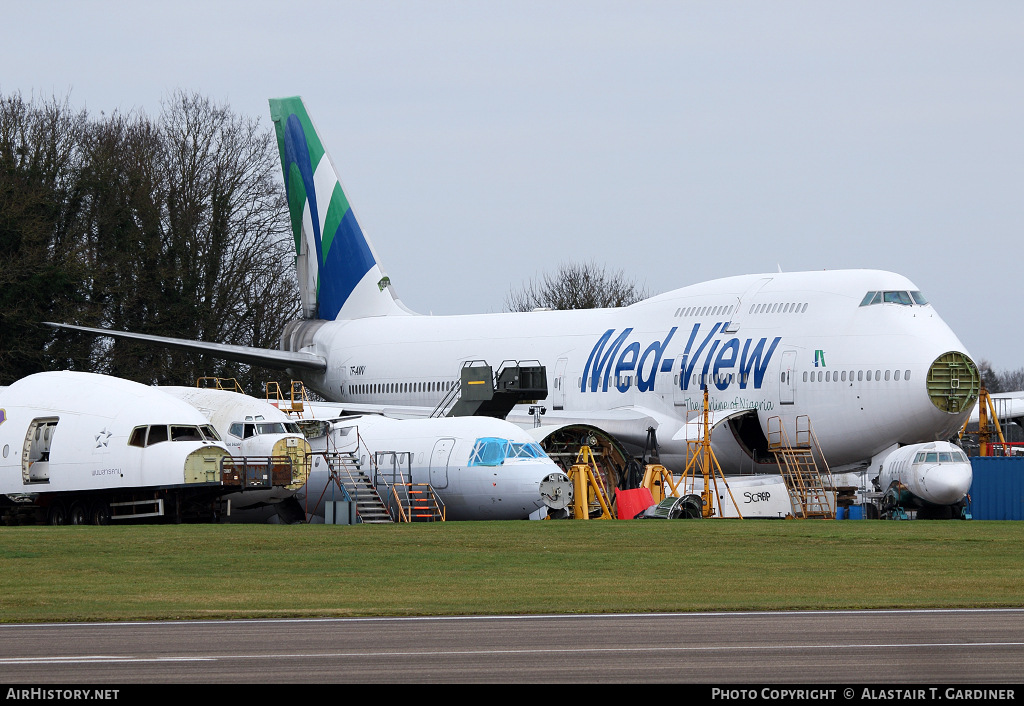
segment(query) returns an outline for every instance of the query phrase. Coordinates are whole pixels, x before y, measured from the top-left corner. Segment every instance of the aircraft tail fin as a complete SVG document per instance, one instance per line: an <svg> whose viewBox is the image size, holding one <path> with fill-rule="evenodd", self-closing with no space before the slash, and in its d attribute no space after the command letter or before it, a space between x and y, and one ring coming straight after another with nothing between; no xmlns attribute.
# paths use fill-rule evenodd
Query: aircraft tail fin
<svg viewBox="0 0 1024 706"><path fill-rule="evenodd" d="M304 317L331 320L410 313L398 300L371 244L364 234L348 201L336 170L300 97L269 99L271 116L275 126L297 255L296 261Z"/></svg>

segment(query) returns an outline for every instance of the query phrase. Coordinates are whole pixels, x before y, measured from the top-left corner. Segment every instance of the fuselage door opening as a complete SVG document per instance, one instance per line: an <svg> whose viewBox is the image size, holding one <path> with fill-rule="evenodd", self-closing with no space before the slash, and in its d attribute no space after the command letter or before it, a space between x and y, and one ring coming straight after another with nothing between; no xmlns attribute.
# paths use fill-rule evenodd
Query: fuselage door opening
<svg viewBox="0 0 1024 706"><path fill-rule="evenodd" d="M556 363L554 375L553 409L560 410L564 409L565 393L565 372L567 365L567 358L559 358Z"/></svg>
<svg viewBox="0 0 1024 706"><path fill-rule="evenodd" d="M23 444L22 465L23 483L49 483L49 462L51 446L56 427L59 421L57 416L47 418L36 418L30 424Z"/></svg>
<svg viewBox="0 0 1024 706"><path fill-rule="evenodd" d="M795 363L797 352L793 350L788 350L783 352L780 368L780 404L794 404L795 398L794 379L795 367Z"/></svg>
<svg viewBox="0 0 1024 706"><path fill-rule="evenodd" d="M437 489L443 489L448 487L448 477L447 472L449 459L454 445L454 439L448 438L436 440L430 459L430 482L431 486Z"/></svg>

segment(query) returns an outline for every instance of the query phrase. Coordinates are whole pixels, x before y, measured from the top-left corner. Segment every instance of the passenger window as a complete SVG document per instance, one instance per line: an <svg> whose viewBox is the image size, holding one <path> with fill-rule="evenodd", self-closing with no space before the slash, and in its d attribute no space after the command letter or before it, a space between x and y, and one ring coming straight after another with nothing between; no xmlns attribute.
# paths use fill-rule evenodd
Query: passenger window
<svg viewBox="0 0 1024 706"><path fill-rule="evenodd" d="M904 380L906 381L910 379L910 370L906 370L904 373Z"/></svg>
<svg viewBox="0 0 1024 706"><path fill-rule="evenodd" d="M901 380L900 379L900 375L901 371L900 370L896 370L894 374L894 379L897 381Z"/></svg>
<svg viewBox="0 0 1024 706"><path fill-rule="evenodd" d="M802 378L803 382L807 382L808 380L808 373L805 371L804 370Z"/></svg>
<svg viewBox="0 0 1024 706"><path fill-rule="evenodd" d="M863 371L858 371L857 376L858 381L862 381L863 379Z"/></svg>
<svg viewBox="0 0 1024 706"><path fill-rule="evenodd" d="M147 427L143 426L139 427L136 427L132 432L129 439L128 445L141 448L145 446Z"/></svg>
<svg viewBox="0 0 1024 706"><path fill-rule="evenodd" d="M157 426L150 426L149 433L147 440L147 447L157 443L164 442L168 440L167 426L161 425Z"/></svg>
<svg viewBox="0 0 1024 706"><path fill-rule="evenodd" d="M876 369L874 378L877 382L878 381L881 379L880 374L881 376L881 371Z"/></svg>
<svg viewBox="0 0 1024 706"><path fill-rule="evenodd" d="M826 371L825 377L825 381L828 382L832 381L831 380L831 376L830 371Z"/></svg>
<svg viewBox="0 0 1024 706"><path fill-rule="evenodd" d="M872 371L868 370L867 372L866 370L866 381L871 381L872 379Z"/></svg>
<svg viewBox="0 0 1024 706"><path fill-rule="evenodd" d="M890 379L890 372L891 371L887 370L885 372L885 381L889 381Z"/></svg>
<svg viewBox="0 0 1024 706"><path fill-rule="evenodd" d="M846 382L847 375L846 371L842 371L841 376L842 381Z"/></svg>

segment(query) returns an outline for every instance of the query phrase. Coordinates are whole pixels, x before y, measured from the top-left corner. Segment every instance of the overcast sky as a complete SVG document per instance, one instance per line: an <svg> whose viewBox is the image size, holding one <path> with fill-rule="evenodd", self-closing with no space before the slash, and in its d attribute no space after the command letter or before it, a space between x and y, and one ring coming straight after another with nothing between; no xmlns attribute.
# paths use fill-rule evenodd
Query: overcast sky
<svg viewBox="0 0 1024 706"><path fill-rule="evenodd" d="M977 359L988 358L998 368L1022 367L1021 268L1024 164L1024 3L526 3L388 3L386 2L6 3L0 54L0 91L64 95L95 112L139 108L156 114L161 98L176 88L199 91L270 124L267 97L302 94L341 173L347 194L399 294L413 310L438 314L500 311L508 289L568 258L596 260L623 269L657 293L719 276L782 270L873 268L902 272L920 287Z"/></svg>

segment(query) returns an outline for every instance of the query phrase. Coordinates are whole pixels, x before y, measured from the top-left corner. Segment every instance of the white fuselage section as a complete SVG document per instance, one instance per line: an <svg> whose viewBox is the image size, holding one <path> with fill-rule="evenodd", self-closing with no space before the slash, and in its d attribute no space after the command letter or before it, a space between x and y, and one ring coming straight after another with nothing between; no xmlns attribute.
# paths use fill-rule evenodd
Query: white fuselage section
<svg viewBox="0 0 1024 706"><path fill-rule="evenodd" d="M893 445L949 438L963 422L967 412L947 413L932 403L925 381L937 357L952 351L966 353L963 345L930 305L860 305L868 290L917 290L908 279L893 273L864 270L739 276L692 285L625 308L458 316L382 316L323 323L305 351L323 356L329 365L325 374L302 374L305 382L336 402L433 407L442 399L466 360L486 360L496 369L503 360L538 360L547 368L549 423L557 414L586 419L588 414L640 411L656 420L663 462L678 473L685 459L685 422L702 407L701 380L708 380L713 411L753 410L765 435L770 417L779 416L791 433L798 415L808 415L830 465L856 464ZM751 459L726 424L711 437L726 471L751 470ZM621 439L642 447L644 437Z"/></svg>
<svg viewBox="0 0 1024 706"><path fill-rule="evenodd" d="M895 482L902 484L913 496L931 505L952 505L961 501L968 494L973 478L972 466L960 447L945 441L908 445L895 451L886 458L879 474L879 485L884 491Z"/></svg>
<svg viewBox="0 0 1024 706"><path fill-rule="evenodd" d="M429 483L445 505L447 520L524 519L542 506L539 485L544 476L561 471L524 430L506 421L483 417L466 417L414 420L396 420L374 415L332 420L329 435L309 439L314 452L323 451L356 452L361 470L376 481L383 495L397 482ZM327 465L315 456L307 484L296 496L311 514L324 515L324 500L342 500L337 488L328 487ZM490 440L492 447L474 458L474 450L481 450L481 440ZM506 442L506 454L490 453L502 446L499 440Z"/></svg>
<svg viewBox="0 0 1024 706"><path fill-rule="evenodd" d="M194 408L154 388L112 377L76 372L48 372L27 376L0 392L0 495L124 489L128 487L167 487L206 482L219 482L220 460L229 453L210 433L207 419Z"/></svg>

